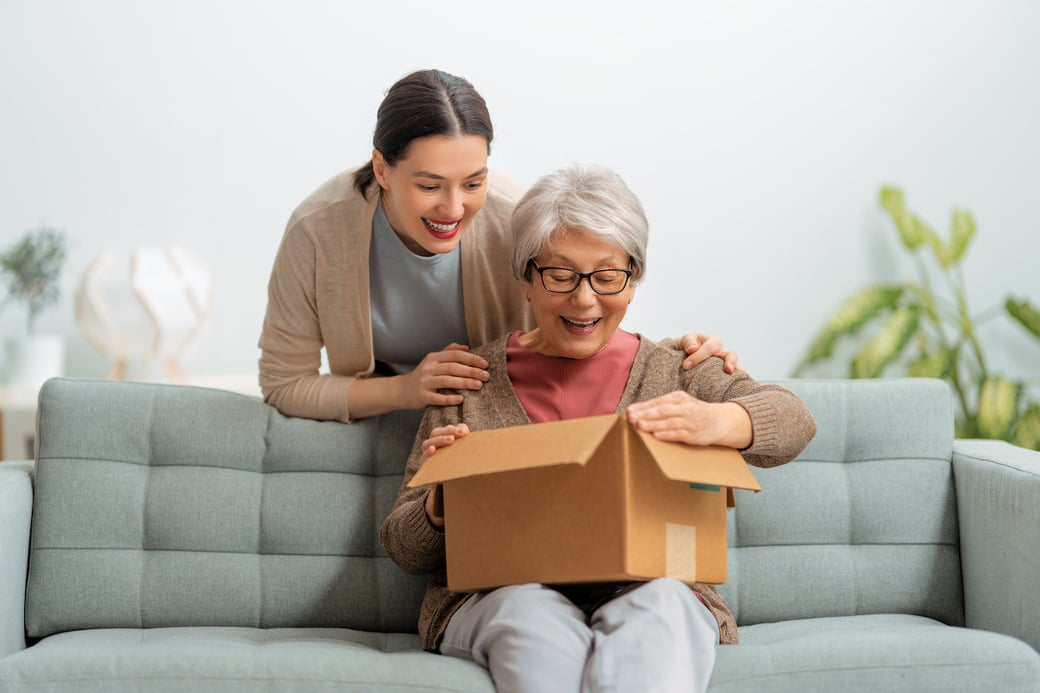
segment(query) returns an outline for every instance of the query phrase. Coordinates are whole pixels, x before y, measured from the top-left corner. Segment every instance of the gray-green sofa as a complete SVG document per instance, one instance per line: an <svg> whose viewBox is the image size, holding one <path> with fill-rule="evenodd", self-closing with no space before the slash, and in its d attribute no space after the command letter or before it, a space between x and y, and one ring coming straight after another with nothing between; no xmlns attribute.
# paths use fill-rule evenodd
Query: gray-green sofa
<svg viewBox="0 0 1040 693"><path fill-rule="evenodd" d="M404 575L380 552L376 529L395 496L419 414L397 413L349 425L285 418L255 399L217 390L161 385L54 379L40 393L36 463L0 463L0 691L494 691L486 671L471 663L421 652L413 629L425 580ZM787 381L812 409L820 432L798 460L774 470L756 470L762 493L740 493L730 520L730 578L722 588L740 623L741 644L719 648L712 691L1039 691L1040 671L1040 454L989 441L954 441L950 394L941 380Z"/></svg>

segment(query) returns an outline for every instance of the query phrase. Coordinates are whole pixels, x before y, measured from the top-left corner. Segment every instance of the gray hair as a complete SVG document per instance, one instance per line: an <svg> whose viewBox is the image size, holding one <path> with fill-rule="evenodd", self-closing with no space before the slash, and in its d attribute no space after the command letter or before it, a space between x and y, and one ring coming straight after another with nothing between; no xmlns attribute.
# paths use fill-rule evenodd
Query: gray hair
<svg viewBox="0 0 1040 693"><path fill-rule="evenodd" d="M638 281L645 272L648 237L648 223L640 201L617 174L602 166L572 164L538 179L519 201L512 215L511 224L514 241L511 262L513 276L522 281L530 283L528 264L550 244L559 233L569 229L589 232L622 249L631 259L634 271L632 281Z"/></svg>

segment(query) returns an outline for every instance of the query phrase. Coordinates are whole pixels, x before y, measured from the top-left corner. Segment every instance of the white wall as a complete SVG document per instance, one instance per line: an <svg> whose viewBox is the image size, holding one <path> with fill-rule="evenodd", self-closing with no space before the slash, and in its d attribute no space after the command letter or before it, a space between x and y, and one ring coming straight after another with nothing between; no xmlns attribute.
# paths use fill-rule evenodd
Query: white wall
<svg viewBox="0 0 1040 693"><path fill-rule="evenodd" d="M254 371L268 272L290 210L314 187L337 170L361 163L369 155L376 108L390 83L416 68L437 67L468 77L486 97L497 126L491 164L524 184L571 160L594 161L616 168L642 198L652 223L649 277L638 293L626 325L656 338L695 329L720 335L758 378L785 377L838 300L873 280L908 276L894 234L875 204L878 187L887 181L905 187L911 204L945 234L952 206L971 208L980 227L964 272L974 309L980 311L1013 292L1040 301L1040 4L1030 0L708 1L463 3L234 0L0 0L0 247L41 221L67 229L72 242L62 304L41 318L39 328L68 336L67 373L102 377L109 366L80 338L73 317L73 293L83 267L103 249L180 243L216 274L216 318L208 334L184 364L195 375ZM983 339L1010 374L1038 373L1040 350L1016 329L994 323ZM25 315L10 306L0 313L0 335L21 331Z"/></svg>

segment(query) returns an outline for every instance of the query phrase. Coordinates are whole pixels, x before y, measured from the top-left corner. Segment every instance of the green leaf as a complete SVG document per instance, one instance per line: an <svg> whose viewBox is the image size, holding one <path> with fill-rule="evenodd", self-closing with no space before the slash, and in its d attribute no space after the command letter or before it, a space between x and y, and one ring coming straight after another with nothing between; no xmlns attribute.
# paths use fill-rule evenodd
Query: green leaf
<svg viewBox="0 0 1040 693"><path fill-rule="evenodd" d="M976 231L975 221L972 214L965 210L954 210L949 247L952 262L956 264L962 259Z"/></svg>
<svg viewBox="0 0 1040 693"><path fill-rule="evenodd" d="M925 222L918 220L915 216L915 220L920 225L920 232L925 241L942 267L949 268L952 263L952 253L950 249L935 232Z"/></svg>
<svg viewBox="0 0 1040 693"><path fill-rule="evenodd" d="M939 347L936 351L928 353L924 352L907 367L906 375L910 377L945 378L952 373L959 349Z"/></svg>
<svg viewBox="0 0 1040 693"><path fill-rule="evenodd" d="M871 378L878 377L887 365L893 361L900 354L917 330L919 322L919 309L913 305L898 308L881 328L854 358L851 364L851 378Z"/></svg>
<svg viewBox="0 0 1040 693"><path fill-rule="evenodd" d="M1006 439L1018 414L1021 385L998 375L994 375L986 378L980 387L977 420L978 433L985 438Z"/></svg>
<svg viewBox="0 0 1040 693"><path fill-rule="evenodd" d="M1008 298L1005 304L1006 309L1008 313L1034 335L1040 338L1040 311L1030 303L1028 299L1016 300L1012 298Z"/></svg>
<svg viewBox="0 0 1040 693"><path fill-rule="evenodd" d="M903 293L903 288L898 286L877 285L860 291L841 304L822 329L807 351L799 370L804 366L824 360L831 356L837 339L842 336L856 333L861 327L884 311L894 309Z"/></svg>
<svg viewBox="0 0 1040 693"><path fill-rule="evenodd" d="M66 255L65 231L43 226L27 231L20 241L0 255L0 278L6 285L9 297L26 303L28 315L28 332L32 334L34 321L41 311L58 300L60 296L59 277Z"/></svg>
<svg viewBox="0 0 1040 693"><path fill-rule="evenodd" d="M1011 441L1016 445L1026 448L1036 450L1040 450L1040 405L1031 404L1019 419L1012 433Z"/></svg>
<svg viewBox="0 0 1040 693"><path fill-rule="evenodd" d="M905 247L910 250L914 250L922 244L923 239L918 221L906 207L902 190L894 187L883 187L880 193L879 202L889 215L895 226Z"/></svg>

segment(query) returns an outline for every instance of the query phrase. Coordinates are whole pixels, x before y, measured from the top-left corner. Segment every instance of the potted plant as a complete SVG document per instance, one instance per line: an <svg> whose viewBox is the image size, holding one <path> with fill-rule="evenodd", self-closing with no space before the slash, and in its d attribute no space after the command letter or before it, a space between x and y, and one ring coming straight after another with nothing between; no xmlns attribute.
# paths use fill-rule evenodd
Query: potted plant
<svg viewBox="0 0 1040 693"><path fill-rule="evenodd" d="M62 337L55 335L36 335L36 322L40 314L60 298L59 278L66 256L66 237L64 231L41 225L26 232L20 240L0 254L0 278L7 292L0 304L0 309L12 302L23 302L27 313L27 328L24 335L8 338L6 352L7 382L17 385L38 386L49 377L61 374L64 352Z"/></svg>
<svg viewBox="0 0 1040 693"><path fill-rule="evenodd" d="M849 364L850 378L875 378L894 371L909 377L934 377L944 379L950 384L956 404L956 432L959 437L1003 439L1023 447L1040 450L1040 402L1027 381L1007 378L986 359L976 326L984 320L1003 315L1040 340L1040 311L1028 299L1008 296L1001 307L974 315L970 312L965 284L959 267L976 232L974 218L967 210L954 210L949 238L945 240L906 206L902 191L894 187L883 187L879 202L893 223L905 250L913 257L918 281L868 286L843 302L820 331L795 370L794 376L804 375L811 366L834 358L836 344L850 345L854 336L860 336Z"/></svg>

